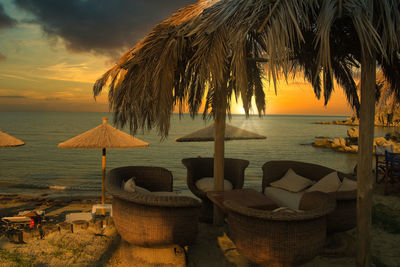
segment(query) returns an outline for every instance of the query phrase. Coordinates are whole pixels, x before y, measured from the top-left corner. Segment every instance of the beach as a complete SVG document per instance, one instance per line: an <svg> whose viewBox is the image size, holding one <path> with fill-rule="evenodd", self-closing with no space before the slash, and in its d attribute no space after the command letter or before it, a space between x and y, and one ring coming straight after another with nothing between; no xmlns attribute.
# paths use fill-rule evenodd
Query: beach
<svg viewBox="0 0 400 267"><path fill-rule="evenodd" d="M91 198L73 200L64 198L50 199L45 197L35 198L19 195L0 195L0 217L11 216L22 210L45 210L46 220L43 224L46 233L42 239L37 235L25 235L23 244L16 244L8 241L3 227L0 236L0 266L91 266L136 266L126 261L124 244L110 220L102 229L90 223L88 227L75 226L75 230L72 234L69 227L64 223L66 214L76 212L90 212L92 206L100 200ZM400 261L397 246L400 242L400 196L395 194L391 195L383 195L383 184L375 187L373 200L372 259L375 266L400 266ZM228 236L229 232L227 223L221 227L216 227L211 224L199 223L199 232L195 243L190 247L186 249L187 266L256 266L242 256ZM322 253L304 266L355 266L356 233L354 229L329 238ZM111 203L111 198L107 197L107 202Z"/></svg>

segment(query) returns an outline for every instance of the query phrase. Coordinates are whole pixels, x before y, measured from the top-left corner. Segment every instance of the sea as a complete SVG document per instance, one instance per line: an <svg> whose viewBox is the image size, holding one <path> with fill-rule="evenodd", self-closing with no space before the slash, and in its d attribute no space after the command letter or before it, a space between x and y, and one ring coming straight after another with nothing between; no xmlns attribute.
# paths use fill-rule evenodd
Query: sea
<svg viewBox="0 0 400 267"><path fill-rule="evenodd" d="M25 141L25 145L20 147L0 148L0 194L18 194L36 197L45 196L49 198L67 197L76 198L101 197L101 149L57 149L58 144L95 127L102 123L102 117L107 117L112 125L112 113L80 112L20 112L0 112L0 130ZM347 117L329 116L275 115L256 116L234 115L226 123L267 136L265 140L238 140L225 142L225 157L247 159L250 163L245 172L245 187L261 190L262 172L261 166L269 160L294 160L320 164L344 172L352 172L357 160L357 155L311 146L316 137L346 137L349 126L337 125L314 124L321 121L343 120ZM134 136L149 143L147 148L107 149L107 170L123 166L158 166L166 168L172 172L174 179L174 190L182 194L190 194L186 185L186 169L180 160L189 157L213 157L213 142L188 142L182 143L173 141L177 138L209 125L213 120L203 120L201 114L193 119L188 115L173 114L171 118L169 136L163 140L156 129L149 131L140 131ZM383 136L392 129L375 128L375 136ZM128 133L130 129L121 129Z"/></svg>

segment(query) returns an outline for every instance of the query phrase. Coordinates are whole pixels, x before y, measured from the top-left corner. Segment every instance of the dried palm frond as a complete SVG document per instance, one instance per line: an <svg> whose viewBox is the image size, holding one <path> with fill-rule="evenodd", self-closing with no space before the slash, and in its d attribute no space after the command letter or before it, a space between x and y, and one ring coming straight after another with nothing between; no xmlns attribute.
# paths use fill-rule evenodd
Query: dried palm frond
<svg viewBox="0 0 400 267"><path fill-rule="evenodd" d="M110 107L114 112L114 121L121 127L128 123L133 133L139 128L157 128L162 136L168 135L170 116L175 105L179 106L180 113L187 102L191 116L196 116L204 98L205 103L203 113L205 118L210 111L212 117L219 101L216 96L222 89L226 99L226 108L229 114L233 95L242 99L244 109L247 115L251 107L251 100L254 96L259 115L265 113L265 96L262 86L263 77L274 84L275 88L280 74L285 77L302 69L306 79L311 82L318 99L323 91L326 104L333 90L333 85L335 80L343 87L350 104L357 110L359 105L359 100L352 73L360 65L362 53L369 54L375 53L389 80L395 80L394 85L400 85L394 71L389 68L398 58L395 54L399 51L400 37L400 18L398 1L392 0L374 1L373 23L369 19L370 15L363 0L204 0L179 10L168 19L154 28L151 33L126 53L114 67L103 75L94 85L95 97L109 80L110 86L109 97Z"/></svg>

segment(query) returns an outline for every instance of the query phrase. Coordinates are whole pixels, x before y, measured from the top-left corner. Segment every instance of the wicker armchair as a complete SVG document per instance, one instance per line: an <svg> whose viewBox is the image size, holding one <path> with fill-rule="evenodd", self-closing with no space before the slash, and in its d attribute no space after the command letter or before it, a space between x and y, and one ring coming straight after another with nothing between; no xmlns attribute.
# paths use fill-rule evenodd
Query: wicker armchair
<svg viewBox="0 0 400 267"><path fill-rule="evenodd" d="M207 222L212 222L213 210L213 206L211 201L207 197L206 192L202 191L197 188L195 184L197 180L207 177L214 177L214 158L186 158L181 160L183 164L187 169L187 183L188 187L193 194L198 197L202 200L201 220ZM244 174L245 170L249 164L249 161L240 159L226 158L224 160L224 179L228 180L232 183L233 189L239 189L243 188L244 180Z"/></svg>
<svg viewBox="0 0 400 267"><path fill-rule="evenodd" d="M294 161L270 161L265 163L262 167L263 172L262 191L272 182L278 180L283 177L289 168L293 169L297 174L315 181L319 180L328 174L336 170L316 164ZM351 229L356 226L356 204L357 190L348 191L332 193L336 200L336 208L332 213L328 215L327 228L328 233L343 232ZM356 180L354 176L350 174L345 174L338 171L338 176L342 181L345 176L349 179Z"/></svg>
<svg viewBox="0 0 400 267"><path fill-rule="evenodd" d="M172 191L173 185L173 178L171 172L166 169L158 167L130 166L111 169L106 178L105 185L107 192L113 196L113 217L115 225L119 233L124 240L133 245L137 245L147 247L177 244L183 246L194 243L198 230L198 221L199 209L201 205L199 201L191 197L179 196L164 196L125 191L121 188L122 182L127 180L134 176L136 184L151 191Z"/></svg>
<svg viewBox="0 0 400 267"><path fill-rule="evenodd" d="M310 192L303 195L300 208L303 211L293 213L282 211L274 211L254 209L248 207L242 206L236 202L226 201L224 203L228 210L228 214L229 235L232 240L241 254L254 262L263 266L296 266L304 263L314 258L323 248L326 238L326 215L330 213L335 207L335 200L327 194L320 192Z"/></svg>

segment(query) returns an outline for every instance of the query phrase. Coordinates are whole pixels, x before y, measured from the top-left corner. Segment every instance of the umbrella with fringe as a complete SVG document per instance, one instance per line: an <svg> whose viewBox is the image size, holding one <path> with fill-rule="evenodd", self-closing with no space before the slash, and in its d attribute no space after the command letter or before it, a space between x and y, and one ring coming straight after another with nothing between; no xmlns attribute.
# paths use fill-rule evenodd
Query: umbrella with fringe
<svg viewBox="0 0 400 267"><path fill-rule="evenodd" d="M20 146L25 144L24 141L23 141L8 134L4 132L0 131L0 147L11 147Z"/></svg>
<svg viewBox="0 0 400 267"><path fill-rule="evenodd" d="M176 142L197 142L210 141L214 141L215 124L212 125L183 136L175 139ZM260 139L266 139L266 136L261 135L227 124L226 124L224 141L235 140L239 140Z"/></svg>
<svg viewBox="0 0 400 267"><path fill-rule="evenodd" d="M117 129L113 127L107 123L107 117L102 117L103 123L100 125L90 130L68 140L64 142L58 144L58 148L79 148L98 149L102 149L102 204L106 203L105 202L105 190L104 186L106 167L106 148L130 148L145 147L149 145L148 143L138 139Z"/></svg>

